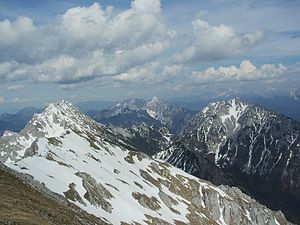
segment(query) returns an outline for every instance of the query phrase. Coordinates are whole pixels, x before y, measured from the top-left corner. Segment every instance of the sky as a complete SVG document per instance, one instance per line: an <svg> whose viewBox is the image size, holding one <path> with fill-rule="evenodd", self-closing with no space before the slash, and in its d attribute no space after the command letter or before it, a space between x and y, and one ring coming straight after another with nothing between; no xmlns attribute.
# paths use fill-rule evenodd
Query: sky
<svg viewBox="0 0 300 225"><path fill-rule="evenodd" d="M208 1L192 0L101 0L97 1L81 0L0 0L0 112L30 105L36 106L64 99L75 103L92 100L114 101L134 97L148 98L156 96L166 99L194 96L205 98L229 95L279 95L300 87L300 2L296 0L212 0Z"/></svg>

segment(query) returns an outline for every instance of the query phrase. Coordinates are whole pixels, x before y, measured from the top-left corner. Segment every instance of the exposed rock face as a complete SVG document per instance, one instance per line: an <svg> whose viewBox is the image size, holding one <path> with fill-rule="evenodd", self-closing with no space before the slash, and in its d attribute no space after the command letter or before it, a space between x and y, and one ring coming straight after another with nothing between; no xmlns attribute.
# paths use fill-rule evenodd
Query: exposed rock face
<svg viewBox="0 0 300 225"><path fill-rule="evenodd" d="M68 200L70 200L74 202L77 202L75 201L82 203L80 204L85 204L80 195L77 191L76 188L76 184L72 183L70 184L69 185L69 190L65 192L64 193L64 194Z"/></svg>
<svg viewBox="0 0 300 225"><path fill-rule="evenodd" d="M90 175L86 173L79 172L75 174L82 178L83 186L86 190L86 194L85 192L84 197L85 198L93 205L101 208L110 213L112 212L112 206L109 201L109 200L113 198L113 196L101 183L97 183L97 181Z"/></svg>
<svg viewBox="0 0 300 225"><path fill-rule="evenodd" d="M181 133L182 137L171 147L165 152L159 153L159 157L188 172L202 178L208 179L217 184L224 183L241 187L262 201L275 209L281 209L295 221L300 222L299 214L300 206L300 124L288 118L270 111L262 107L249 105L237 99L234 99L226 102L218 102L210 104L190 120ZM228 176L234 179L227 179ZM223 177L228 181L224 182ZM213 169L209 173L209 168Z"/></svg>
<svg viewBox="0 0 300 225"><path fill-rule="evenodd" d="M113 129L98 124L81 113L69 103L65 102L50 105L41 115L36 115L20 133L0 138L1 154L1 161L10 168L19 172L28 174L34 179L40 182L46 188L66 199L93 215L105 218L112 224L202 224L290 224L285 218L281 212L274 212L261 205L237 189L223 186L218 187L188 174L160 160L153 160L143 153L128 151L133 148L124 137L131 135L123 131L115 134Z"/></svg>

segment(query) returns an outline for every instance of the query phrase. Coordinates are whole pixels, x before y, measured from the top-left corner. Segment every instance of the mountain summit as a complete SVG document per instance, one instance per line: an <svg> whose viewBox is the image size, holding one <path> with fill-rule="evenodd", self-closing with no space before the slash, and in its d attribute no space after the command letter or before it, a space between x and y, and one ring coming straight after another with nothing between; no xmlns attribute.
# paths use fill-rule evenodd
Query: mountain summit
<svg viewBox="0 0 300 225"><path fill-rule="evenodd" d="M295 220L299 219L300 201L300 159L299 155L300 149L300 124L294 120L273 112L263 107L256 105L250 105L238 99L231 99L233 100L215 102L210 104L192 118L183 129L181 137L165 152L159 153L158 157L165 160L194 175L211 181L217 184L228 184L241 187L256 198L275 209L281 209Z"/></svg>
<svg viewBox="0 0 300 225"><path fill-rule="evenodd" d="M51 104L40 114L36 114L23 130L18 134L14 133L0 138L0 160L8 167L17 173L25 182L33 184L40 183L38 190L74 204L86 211L102 219L105 224L217 224L221 225L238 223L245 224L289 224L281 212L273 212L241 192L239 189L225 186L218 187L200 179L194 177L162 161L154 160L139 152L130 151L130 145L120 134L116 135L109 127L97 123L83 114L68 102L62 101L55 104Z"/></svg>

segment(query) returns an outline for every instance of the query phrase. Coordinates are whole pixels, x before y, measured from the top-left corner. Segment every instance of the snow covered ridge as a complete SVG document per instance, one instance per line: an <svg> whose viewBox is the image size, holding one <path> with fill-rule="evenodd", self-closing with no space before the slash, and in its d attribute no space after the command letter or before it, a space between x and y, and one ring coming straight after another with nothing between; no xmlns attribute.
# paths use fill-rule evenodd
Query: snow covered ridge
<svg viewBox="0 0 300 225"><path fill-rule="evenodd" d="M217 187L203 180L198 179L162 161L152 159L141 153L129 151L130 145L119 136L115 135L109 128L98 124L81 113L69 103L63 101L58 103L49 105L42 114L36 114L23 130L18 134L13 133L0 138L0 160L7 166L19 172L29 174L36 180L42 183L50 190L62 196L88 212L102 218L110 224L193 224L250 224L289 224L281 212L273 212L258 203L237 189L223 186Z"/></svg>

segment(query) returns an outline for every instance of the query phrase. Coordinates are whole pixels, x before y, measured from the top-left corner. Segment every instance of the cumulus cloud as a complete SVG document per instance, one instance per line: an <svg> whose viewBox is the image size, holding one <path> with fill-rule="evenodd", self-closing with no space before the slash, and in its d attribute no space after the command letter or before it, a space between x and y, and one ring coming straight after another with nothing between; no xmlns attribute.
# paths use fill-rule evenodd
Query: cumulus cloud
<svg viewBox="0 0 300 225"><path fill-rule="evenodd" d="M161 17L161 9L160 0L133 0L130 8L122 11L116 10L111 6L103 8L99 3L95 3L88 7L77 7L69 9L52 23L44 25L35 25L31 19L26 17L19 17L14 21L6 20L0 21L0 80L7 81L18 81L23 79L35 82L45 82L74 83L99 77L120 74L154 59L162 54L170 45L170 40L174 37L174 32L167 29Z"/></svg>
<svg viewBox="0 0 300 225"><path fill-rule="evenodd" d="M159 62L155 61L151 62L143 65L144 66L139 66L132 68L129 70L113 77L114 80L119 82L129 84L129 83L134 84L143 85L158 84L167 81L170 83L178 82L181 78L180 74L181 75L184 70L185 69L183 65L179 64L173 64L166 66L165 66Z"/></svg>
<svg viewBox="0 0 300 225"><path fill-rule="evenodd" d="M165 66L162 71L162 75L169 76L174 76L178 75L183 71L184 67L183 65L179 64L172 64L174 65Z"/></svg>
<svg viewBox="0 0 300 225"><path fill-rule="evenodd" d="M218 81L222 82L231 81L245 81L262 80L266 80L275 78L283 76L287 70L285 66L281 64L276 65L274 64L265 64L258 68L248 60L243 60L238 68L233 65L226 67L221 66L220 68L210 67L203 71L192 71L192 77L196 82L201 83L206 83Z"/></svg>
<svg viewBox="0 0 300 225"><path fill-rule="evenodd" d="M120 74L116 76L114 76L114 80L123 83L132 83L139 82L139 84L143 83L144 84L148 84L156 82L158 82L159 78L158 76L157 78L157 70L160 66L160 64L156 62L151 62L153 63L147 63L149 64L139 67L135 67L131 69L126 72Z"/></svg>
<svg viewBox="0 0 300 225"><path fill-rule="evenodd" d="M239 55L247 51L258 44L264 39L264 35L262 31L257 31L253 33L245 34L241 34L234 30L234 28L230 26L222 24L215 26L210 25L208 22L201 19L196 19L192 23L193 32L190 46L179 53L175 55L174 60L177 62L194 62L206 60L215 60L222 59L233 56Z"/></svg>

